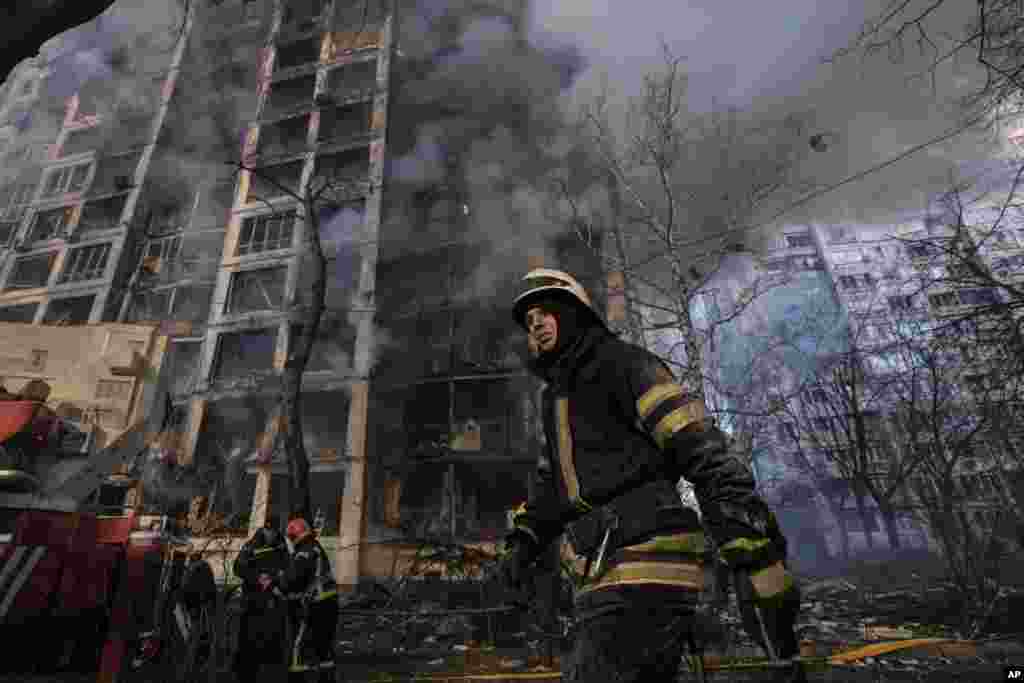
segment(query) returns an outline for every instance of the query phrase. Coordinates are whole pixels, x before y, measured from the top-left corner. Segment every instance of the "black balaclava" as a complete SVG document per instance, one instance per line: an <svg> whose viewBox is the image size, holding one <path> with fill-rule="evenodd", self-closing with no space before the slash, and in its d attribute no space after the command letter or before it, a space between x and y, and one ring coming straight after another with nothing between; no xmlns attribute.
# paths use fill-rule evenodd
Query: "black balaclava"
<svg viewBox="0 0 1024 683"><path fill-rule="evenodd" d="M551 369L565 356L567 351L573 348L584 334L593 324L593 318L581 309L581 304L575 303L564 296L554 293L537 300L533 305L538 306L555 317L557 321L557 337L555 349L530 359L528 364L533 371L543 377L547 377Z"/></svg>

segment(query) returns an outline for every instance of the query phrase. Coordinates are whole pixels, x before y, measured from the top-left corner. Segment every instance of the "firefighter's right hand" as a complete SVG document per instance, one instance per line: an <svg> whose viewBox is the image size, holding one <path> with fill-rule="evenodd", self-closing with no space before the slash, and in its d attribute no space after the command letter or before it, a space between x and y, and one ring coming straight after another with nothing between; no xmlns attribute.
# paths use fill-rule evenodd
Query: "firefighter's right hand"
<svg viewBox="0 0 1024 683"><path fill-rule="evenodd" d="M262 590L265 591L269 590L273 582L273 578L268 574L263 573L258 576L257 582Z"/></svg>

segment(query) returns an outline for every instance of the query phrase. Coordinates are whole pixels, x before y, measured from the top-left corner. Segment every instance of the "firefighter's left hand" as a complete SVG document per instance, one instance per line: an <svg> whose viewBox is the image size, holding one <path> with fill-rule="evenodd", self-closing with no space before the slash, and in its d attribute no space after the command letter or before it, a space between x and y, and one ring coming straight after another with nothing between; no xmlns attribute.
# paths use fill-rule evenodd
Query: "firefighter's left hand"
<svg viewBox="0 0 1024 683"><path fill-rule="evenodd" d="M528 582L531 567L540 555L540 548L529 536L521 532L514 532L505 540L505 551L502 557L500 567L500 574L507 587L517 592L521 591Z"/></svg>
<svg viewBox="0 0 1024 683"><path fill-rule="evenodd" d="M263 591L269 590L273 582L273 578L268 574L262 574L258 577L257 581Z"/></svg>

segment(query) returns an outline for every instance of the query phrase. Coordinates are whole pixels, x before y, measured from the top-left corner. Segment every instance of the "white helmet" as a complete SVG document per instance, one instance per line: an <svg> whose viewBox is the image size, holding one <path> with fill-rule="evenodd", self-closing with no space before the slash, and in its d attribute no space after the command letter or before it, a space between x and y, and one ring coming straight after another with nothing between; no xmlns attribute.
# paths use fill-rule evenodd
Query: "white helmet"
<svg viewBox="0 0 1024 683"><path fill-rule="evenodd" d="M525 316L530 307L534 305L537 300L555 291L562 292L584 308L600 325L604 324L600 317L595 310L585 289L570 275L562 271L544 268L539 268L530 271L521 279L525 289L516 297L513 303L513 315L516 323L526 329Z"/></svg>

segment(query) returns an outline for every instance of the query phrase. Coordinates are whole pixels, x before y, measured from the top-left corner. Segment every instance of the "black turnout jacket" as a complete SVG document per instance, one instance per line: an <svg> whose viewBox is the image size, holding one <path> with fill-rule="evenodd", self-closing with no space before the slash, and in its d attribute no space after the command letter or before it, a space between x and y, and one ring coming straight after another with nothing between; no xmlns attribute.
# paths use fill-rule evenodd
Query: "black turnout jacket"
<svg viewBox="0 0 1024 683"><path fill-rule="evenodd" d="M692 401L662 361L644 349L618 339L600 325L584 329L577 340L561 354L555 364L545 369L530 368L548 383L543 393L543 421L547 444L537 466L541 483L532 499L514 516L515 528L545 546L566 529L577 554L593 557L610 525L616 526L607 551L634 545L664 534L694 531L697 524L695 513L682 505L675 484L681 476L692 483L702 511L704 526L719 545L738 538L762 539L772 534L774 516L756 494L751 469L728 453L725 436L704 419L702 402Z"/></svg>

